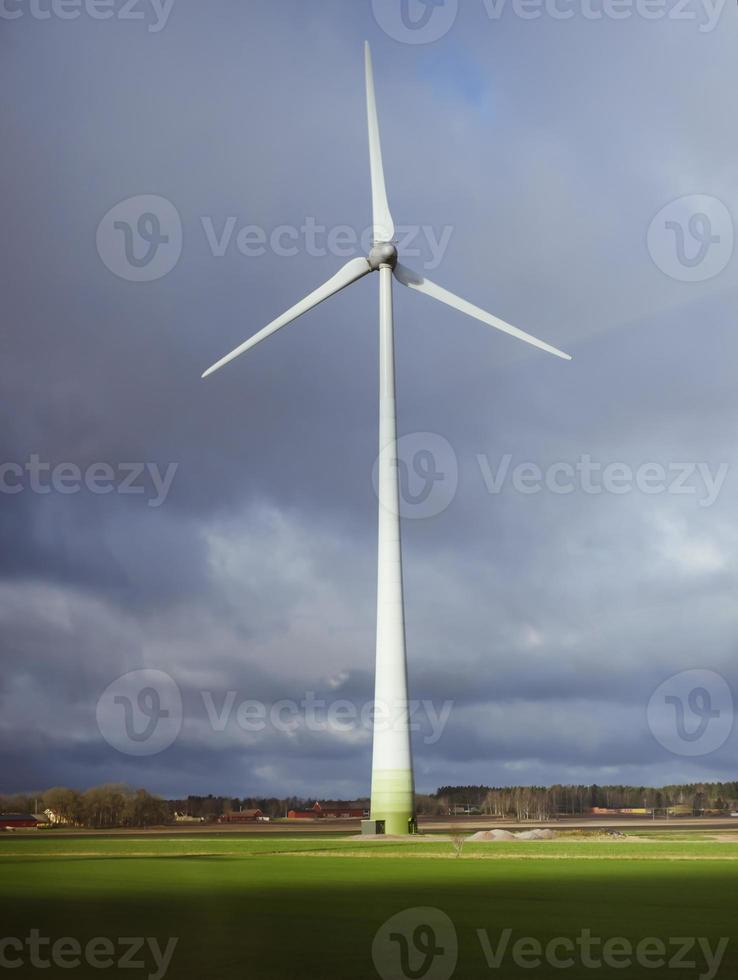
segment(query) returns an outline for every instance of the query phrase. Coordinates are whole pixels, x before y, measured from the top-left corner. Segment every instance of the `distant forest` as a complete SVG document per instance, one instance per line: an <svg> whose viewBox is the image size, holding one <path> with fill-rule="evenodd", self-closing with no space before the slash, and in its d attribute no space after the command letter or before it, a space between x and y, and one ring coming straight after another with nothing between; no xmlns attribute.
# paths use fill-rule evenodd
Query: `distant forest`
<svg viewBox="0 0 738 980"><path fill-rule="evenodd" d="M615 809L645 809L665 812L669 810L681 813L730 812L738 809L738 782L676 784L659 788L618 785L555 785L547 787L523 786L513 787L465 786L441 786L431 798L447 812L467 808L498 818L511 817L518 819L548 819L558 816L575 816L589 814L594 808Z"/></svg>
<svg viewBox="0 0 738 980"><path fill-rule="evenodd" d="M440 787L434 794L416 796L417 813L422 816L441 816L469 812L500 819L545 820L561 816L581 816L591 813L594 808L616 809L627 808L685 815L738 811L738 782L702 783L666 786L659 788L616 785L575 785L492 787L484 785ZM244 809L258 809L272 819L284 818L289 810L308 809L319 797L303 798L195 796L174 800L165 800L146 791L119 784L107 784L82 791L62 787L26 794L0 795L0 812L40 814L50 810L58 823L94 829L117 827L151 827L176 823L177 816L213 821L226 814Z"/></svg>

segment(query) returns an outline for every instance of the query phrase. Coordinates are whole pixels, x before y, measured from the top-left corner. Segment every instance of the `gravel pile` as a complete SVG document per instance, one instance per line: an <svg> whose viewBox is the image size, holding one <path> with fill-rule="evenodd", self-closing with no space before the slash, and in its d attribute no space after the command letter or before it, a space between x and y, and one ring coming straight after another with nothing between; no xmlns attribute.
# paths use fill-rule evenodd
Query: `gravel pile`
<svg viewBox="0 0 738 980"><path fill-rule="evenodd" d="M468 838L468 842L486 842L510 840L514 840L516 836L506 830L494 829L496 830L482 831L478 832Z"/></svg>
<svg viewBox="0 0 738 980"><path fill-rule="evenodd" d="M538 829L514 833L505 830L495 829L476 833L468 838L468 842L486 842L519 840L524 841L549 840L555 839L556 835L554 831L546 829Z"/></svg>
<svg viewBox="0 0 738 980"><path fill-rule="evenodd" d="M517 833L516 838L519 840L549 840L554 839L555 835L554 831L543 829L538 829L534 830Z"/></svg>

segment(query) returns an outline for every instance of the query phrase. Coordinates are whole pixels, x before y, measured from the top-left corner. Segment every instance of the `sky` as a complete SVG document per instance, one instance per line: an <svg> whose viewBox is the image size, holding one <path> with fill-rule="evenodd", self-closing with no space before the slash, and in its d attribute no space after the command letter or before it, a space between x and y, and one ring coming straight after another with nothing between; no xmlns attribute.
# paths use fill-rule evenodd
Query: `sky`
<svg viewBox="0 0 738 980"><path fill-rule="evenodd" d="M0 475L0 792L123 781L169 796L204 794L355 797L369 792L376 582L377 278L367 277L204 382L202 371L357 256L371 217L362 45L372 44L387 183L403 263L574 356L567 364L397 285L395 307L408 659L417 789L427 793L444 784L663 783L736 779L738 469L736 465L738 256L733 251L738 130L733 124L738 8L704 0L459 0L355 0L167 0L1 0L0 9L2 296Z"/></svg>

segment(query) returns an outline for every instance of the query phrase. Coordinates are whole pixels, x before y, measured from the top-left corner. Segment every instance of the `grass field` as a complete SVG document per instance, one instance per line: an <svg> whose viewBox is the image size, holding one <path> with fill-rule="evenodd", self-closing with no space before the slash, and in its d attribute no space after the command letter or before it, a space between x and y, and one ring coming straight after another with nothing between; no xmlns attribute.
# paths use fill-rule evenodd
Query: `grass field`
<svg viewBox="0 0 738 980"><path fill-rule="evenodd" d="M358 980L375 977L447 979L444 959L423 961L424 934L407 933L412 954L404 969L388 966L401 948L397 937L378 951L379 973L372 956L374 937L387 918L407 909L434 907L449 915L458 940L457 978L542 976L694 978L710 974L702 947L690 948L682 957L688 965L667 965L679 950L672 937L703 938L714 951L722 937L730 939L715 977L735 977L738 964L733 940L738 902L738 843L702 836L607 842L583 839L467 845L459 861L448 840L363 842L347 838L178 836L94 837L75 838L39 833L0 836L0 937L28 937L32 928L54 940L70 936L82 944L104 936L115 946L107 971L82 960L79 967L32 968L27 950L7 952L10 957L23 957L26 965L6 972L8 976L93 977L115 973L122 937L151 937L164 950L170 937L178 939L166 976L171 979L252 978L271 980ZM571 966L556 970L542 957L515 962L510 951L516 940L530 936L544 945L558 936L575 942L585 929L602 940L623 938L635 945L652 937L665 943L665 956L621 966L585 967L576 951ZM129 978L157 976L155 953L147 945L133 957L142 966L120 971ZM499 936L512 929L506 954L498 968L489 967L479 930L486 930L489 951L499 948ZM410 924L423 921L423 914L410 913Z"/></svg>

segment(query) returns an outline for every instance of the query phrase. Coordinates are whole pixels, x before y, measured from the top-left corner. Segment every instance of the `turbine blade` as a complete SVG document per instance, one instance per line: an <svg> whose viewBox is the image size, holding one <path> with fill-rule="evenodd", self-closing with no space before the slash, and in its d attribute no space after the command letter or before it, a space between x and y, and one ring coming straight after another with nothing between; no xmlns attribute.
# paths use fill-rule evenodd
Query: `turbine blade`
<svg viewBox="0 0 738 980"><path fill-rule="evenodd" d="M427 295L467 315L477 319L486 324L550 353L567 360L572 360L571 356L492 315L425 278L407 267L398 263L395 269L395 275L398 281L404 285Z"/></svg>
<svg viewBox="0 0 738 980"><path fill-rule="evenodd" d="M209 368L201 377L206 378L246 351L332 296L372 271L368 261L363 258L355 258L349 262L333 277L282 315Z"/></svg>
<svg viewBox="0 0 738 980"><path fill-rule="evenodd" d="M395 228L388 204L381 148L375 91L372 58L369 43L365 41L365 60L370 157L373 213L374 237L375 242L382 243L390 242L394 239Z"/></svg>

